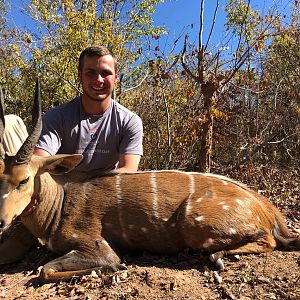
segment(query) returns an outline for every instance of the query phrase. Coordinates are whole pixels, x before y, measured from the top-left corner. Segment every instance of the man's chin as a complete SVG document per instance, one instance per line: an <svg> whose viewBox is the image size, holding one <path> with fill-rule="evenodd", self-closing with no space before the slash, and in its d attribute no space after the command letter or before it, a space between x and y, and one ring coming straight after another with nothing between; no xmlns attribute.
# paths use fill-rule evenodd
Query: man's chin
<svg viewBox="0 0 300 300"><path fill-rule="evenodd" d="M101 102L102 102L110 98L108 94L107 96L106 94L104 95L97 95L89 96L89 97L92 101Z"/></svg>

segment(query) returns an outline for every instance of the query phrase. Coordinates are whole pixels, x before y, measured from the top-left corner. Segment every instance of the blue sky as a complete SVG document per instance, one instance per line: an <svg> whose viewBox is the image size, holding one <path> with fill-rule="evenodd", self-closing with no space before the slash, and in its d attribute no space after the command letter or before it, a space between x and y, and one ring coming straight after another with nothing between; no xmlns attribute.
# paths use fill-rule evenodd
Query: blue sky
<svg viewBox="0 0 300 300"><path fill-rule="evenodd" d="M164 0L164 3L160 4L157 8L154 18L157 25L165 25L169 32L168 39L171 42L175 40L183 32L188 32L190 42L198 42L200 4L201 0ZM266 15L270 10L272 11L284 13L292 6L295 0L251 0L250 3L252 9L259 10L262 15ZM214 32L212 38L212 43L218 47L226 33L225 32L226 15L224 9L227 0L220 0ZM203 37L205 42L209 32L213 17L214 12L217 0L206 0L204 6L204 28ZM193 29L188 25L193 24Z"/></svg>
<svg viewBox="0 0 300 300"><path fill-rule="evenodd" d="M194 42L194 39L198 39L199 22L200 6L200 0L165 0L162 4L158 5L154 18L156 25L165 25L169 32L169 40L175 40L183 32L188 32L192 42ZM216 1L212 0L207 0L204 5L205 13L204 19L206 32L210 29L210 25L212 21L216 3ZM218 10L218 17L216 25L216 33L217 31L219 36L224 30L224 25L226 18L225 14L223 9L225 1L220 1L222 2ZM191 24L193 24L193 29L191 28Z"/></svg>
<svg viewBox="0 0 300 300"><path fill-rule="evenodd" d="M183 38L186 32L188 32L190 41L197 43L198 39L199 23L200 0L164 0L164 3L159 4L153 17L156 25L164 25L169 32L167 36L160 40L160 46L172 46L174 40L181 36L180 42L178 47L182 47ZM5 0L12 4L12 9L9 15L9 19L12 25L15 24L30 28L34 28L34 24L30 19L25 17L20 11L23 2L28 3L30 0ZM267 0L251 0L250 3L252 8L260 10L263 15L267 13L270 6L276 7L277 12L286 10L295 0L277 0L273 1ZM218 47L219 44L225 34L225 28L226 16L224 10L226 0L220 0L220 3L212 42ZM203 36L205 40L209 31L216 3L216 0L205 0L204 28L204 32ZM191 24L193 24L193 29L191 28Z"/></svg>
<svg viewBox="0 0 300 300"><path fill-rule="evenodd" d="M182 32L186 32L188 30L191 36L196 35L199 27L199 22L200 0L164 0L164 3L159 4L153 17L156 25L165 26L169 32L169 40L172 41L177 38ZM11 4L12 8L9 14L9 20L11 24L30 28L34 28L34 23L21 12L22 2L29 3L29 0L5 0ZM210 22L211 20L209 16L212 16L215 6L215 0L206 0L205 4L206 20ZM218 16L218 31L223 31L222 25L225 20L225 16L222 10L222 6L226 2L223 0L223 4L220 5ZM190 24L194 24L194 30L191 30Z"/></svg>

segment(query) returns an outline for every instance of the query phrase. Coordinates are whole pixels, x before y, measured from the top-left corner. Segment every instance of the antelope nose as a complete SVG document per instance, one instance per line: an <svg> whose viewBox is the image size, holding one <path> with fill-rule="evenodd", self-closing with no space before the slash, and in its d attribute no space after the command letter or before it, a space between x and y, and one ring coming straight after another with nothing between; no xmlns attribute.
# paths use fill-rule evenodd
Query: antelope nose
<svg viewBox="0 0 300 300"><path fill-rule="evenodd" d="M0 220L0 230L5 228L5 221L4 220Z"/></svg>

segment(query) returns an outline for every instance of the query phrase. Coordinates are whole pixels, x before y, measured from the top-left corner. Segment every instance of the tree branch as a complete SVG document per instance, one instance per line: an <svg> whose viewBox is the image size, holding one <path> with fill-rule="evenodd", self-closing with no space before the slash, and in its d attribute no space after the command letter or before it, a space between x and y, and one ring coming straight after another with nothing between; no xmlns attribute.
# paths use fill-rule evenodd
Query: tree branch
<svg viewBox="0 0 300 300"><path fill-rule="evenodd" d="M224 171L225 173L228 172L239 169L241 165L243 165L251 159L255 153L259 151L262 148L268 144L274 139L282 132L278 131L272 135L260 144L255 146L250 152L248 155L247 155L239 162L234 166L226 169Z"/></svg>
<svg viewBox="0 0 300 300"><path fill-rule="evenodd" d="M181 63L181 64L186 72L197 82L199 83L199 77L198 77L191 72L191 70L190 70L185 62L186 47L187 45L188 35L185 36L184 44L181 56L180 55Z"/></svg>
<svg viewBox="0 0 300 300"><path fill-rule="evenodd" d="M216 22L216 18L219 5L219 0L217 0L217 3L215 8L213 20L210 31L206 44L204 48L204 53L205 53L209 44L214 28Z"/></svg>
<svg viewBox="0 0 300 300"><path fill-rule="evenodd" d="M125 92L122 93L126 93L127 92L135 89L142 85L142 84L147 78L149 74L148 70L146 73L146 74L142 80L135 86L129 88L123 91Z"/></svg>

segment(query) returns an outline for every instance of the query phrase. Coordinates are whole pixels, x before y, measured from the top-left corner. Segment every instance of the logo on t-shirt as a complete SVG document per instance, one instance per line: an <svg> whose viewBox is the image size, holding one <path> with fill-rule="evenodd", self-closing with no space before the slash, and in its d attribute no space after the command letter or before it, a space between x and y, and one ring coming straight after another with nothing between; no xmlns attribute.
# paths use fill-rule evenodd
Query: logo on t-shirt
<svg viewBox="0 0 300 300"><path fill-rule="evenodd" d="M90 137L92 141L95 140L96 140L97 136L97 135L96 131L95 133L92 133L91 132Z"/></svg>

